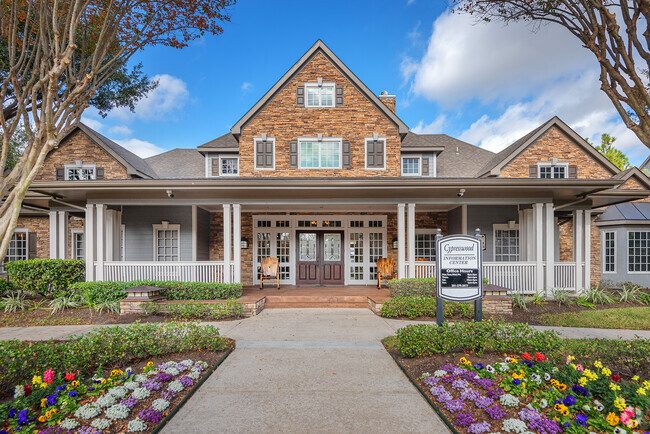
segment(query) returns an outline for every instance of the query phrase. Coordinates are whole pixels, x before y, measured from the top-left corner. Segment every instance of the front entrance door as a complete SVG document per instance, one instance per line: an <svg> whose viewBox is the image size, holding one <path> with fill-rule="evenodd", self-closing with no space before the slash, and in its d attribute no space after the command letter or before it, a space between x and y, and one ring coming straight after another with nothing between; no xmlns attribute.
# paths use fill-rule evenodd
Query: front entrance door
<svg viewBox="0 0 650 434"><path fill-rule="evenodd" d="M343 243L343 232L323 231L307 231L303 232L297 232L297 267L296 284L317 285L338 285L344 283L344 275L343 275L344 263L342 251Z"/></svg>

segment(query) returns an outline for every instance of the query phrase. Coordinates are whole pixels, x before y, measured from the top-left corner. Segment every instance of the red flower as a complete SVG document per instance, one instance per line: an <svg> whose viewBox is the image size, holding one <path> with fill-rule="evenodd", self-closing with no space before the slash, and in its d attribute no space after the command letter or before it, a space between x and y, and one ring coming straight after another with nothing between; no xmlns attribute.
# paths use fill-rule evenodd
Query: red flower
<svg viewBox="0 0 650 434"><path fill-rule="evenodd" d="M537 352L535 354L535 360L539 362L543 361L545 360L545 356L541 353Z"/></svg>
<svg viewBox="0 0 650 434"><path fill-rule="evenodd" d="M66 373L65 377L64 377L66 381L71 381L75 379L75 374L73 373L67 372L69 373Z"/></svg>
<svg viewBox="0 0 650 434"><path fill-rule="evenodd" d="M24 388L25 396L30 396L32 392L31 385L25 385Z"/></svg>
<svg viewBox="0 0 650 434"><path fill-rule="evenodd" d="M616 382L621 382L621 377L618 375L612 375L611 377L611 381Z"/></svg>
<svg viewBox="0 0 650 434"><path fill-rule="evenodd" d="M527 360L531 360L531 357L529 353L528 352L524 352L522 355L522 359Z"/></svg>

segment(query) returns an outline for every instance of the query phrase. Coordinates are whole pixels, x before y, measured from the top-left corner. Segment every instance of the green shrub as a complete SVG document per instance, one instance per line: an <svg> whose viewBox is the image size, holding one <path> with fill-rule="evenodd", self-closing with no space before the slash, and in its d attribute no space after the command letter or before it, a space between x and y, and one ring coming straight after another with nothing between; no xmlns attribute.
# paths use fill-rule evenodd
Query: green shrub
<svg viewBox="0 0 650 434"><path fill-rule="evenodd" d="M74 283L83 281L85 278L85 262L81 260L53 259L36 259L32 260L11 261L5 264L5 269L10 279L18 289L35 292L44 295L52 295L56 297L68 294L67 290Z"/></svg>
<svg viewBox="0 0 650 434"><path fill-rule="evenodd" d="M527 312L528 311L527 302L525 296L519 292L512 291L509 295L511 299L513 307L522 309Z"/></svg>
<svg viewBox="0 0 650 434"><path fill-rule="evenodd" d="M436 297L396 297L385 301L382 305L381 316L389 318L402 317L406 316L411 319L419 317L436 317ZM468 318L473 318L472 309L473 303L462 303L443 301L443 316L446 318L451 318L457 315Z"/></svg>
<svg viewBox="0 0 650 434"><path fill-rule="evenodd" d="M431 297L436 295L436 282L435 278L415 278L411 279L395 279L388 281L387 285L391 292L391 297Z"/></svg>
<svg viewBox="0 0 650 434"><path fill-rule="evenodd" d="M453 324L445 323L441 326L427 324L411 325L397 331L398 342L398 349L405 357L426 356L436 354L445 354L453 352L461 352L474 351L480 356L483 352L516 353L514 352L533 351L542 352L549 355L556 353L561 348L561 339L557 333L550 331L538 331L525 324L488 320L479 322L457 322Z"/></svg>
<svg viewBox="0 0 650 434"><path fill-rule="evenodd" d="M553 288L551 291L552 297L558 304L559 305L565 304L565 305L569 303L570 293L569 291L561 288Z"/></svg>
<svg viewBox="0 0 650 434"><path fill-rule="evenodd" d="M0 296L2 296L8 293L12 292L16 290L15 285L10 281L3 279L0 278Z"/></svg>
<svg viewBox="0 0 650 434"><path fill-rule="evenodd" d="M589 303L596 304L610 304L614 302L614 299L608 294L611 290L611 284L607 281L600 281L599 283L591 287L585 291L585 295L586 299Z"/></svg>
<svg viewBox="0 0 650 434"><path fill-rule="evenodd" d="M59 372L74 372L78 370L82 375L90 375L98 369L125 367L132 363L146 358L167 356L173 353L189 351L217 351L225 349L229 343L219 335L218 329L212 326L202 326L196 323L143 324L135 323L124 327L117 326L96 328L90 333L73 337L65 341L48 341L34 342L14 340L8 341L0 341L0 364L3 368L0 372L0 395L6 394L17 384L29 383L33 375L41 375L46 370L51 368Z"/></svg>
<svg viewBox="0 0 650 434"><path fill-rule="evenodd" d="M634 303L642 301L640 295L641 293L641 287L633 282L624 282L620 284L621 288L619 291L619 301L622 303Z"/></svg>
<svg viewBox="0 0 650 434"><path fill-rule="evenodd" d="M244 305L233 299L229 299L222 303L208 303L194 302L168 303L164 304L156 303L144 303L141 305L146 315L168 315L174 318L186 320L191 319L218 320L226 318L236 318L241 317L243 313Z"/></svg>
<svg viewBox="0 0 650 434"><path fill-rule="evenodd" d="M100 281L96 282L79 282L71 285L70 292L79 295L83 304L91 306L105 302L118 301L126 297L126 290L135 286L132 282L121 282Z"/></svg>

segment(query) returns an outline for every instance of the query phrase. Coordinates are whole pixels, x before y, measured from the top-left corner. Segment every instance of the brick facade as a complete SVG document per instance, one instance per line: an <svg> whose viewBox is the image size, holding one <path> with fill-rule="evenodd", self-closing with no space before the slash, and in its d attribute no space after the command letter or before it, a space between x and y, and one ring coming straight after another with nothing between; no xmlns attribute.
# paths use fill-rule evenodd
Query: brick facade
<svg viewBox="0 0 650 434"><path fill-rule="evenodd" d="M545 161L549 161L553 158L558 158L559 162L567 162L571 165L577 165L577 177L584 179L609 179L613 174L606 168L572 140L554 126L541 136L503 168L500 173L500 177L509 178L529 178L529 166Z"/></svg>
<svg viewBox="0 0 650 434"><path fill-rule="evenodd" d="M75 164L77 160L86 163L95 164L99 168L104 168L104 179L110 180L127 179L127 170L109 154L96 144L81 130L77 130L62 142L57 149L52 150L48 155L39 173L36 177L35 181L56 181L56 168L62 168L67 164Z"/></svg>
<svg viewBox="0 0 650 434"><path fill-rule="evenodd" d="M322 53L318 53L258 112L256 116L242 128L240 139L239 167L241 176L278 177L321 177L325 176L340 177L373 177L400 176L400 150L401 142L397 126L350 82L341 73ZM301 169L289 167L289 141L295 141L299 137L316 137L319 133L325 137L338 137L351 142L351 169ZM296 88L307 82L316 82L320 78L325 82L333 82L344 88L344 107L315 108L297 107L296 102ZM372 137L374 133L386 138L386 170L365 170L365 137ZM255 170L253 138L264 134L275 139L275 170Z"/></svg>
<svg viewBox="0 0 650 434"><path fill-rule="evenodd" d="M49 216L21 216L18 220L16 229L27 229L29 233L36 233L36 248L37 259L46 259L50 257L49 234ZM29 258L32 259L36 259L36 258Z"/></svg>
<svg viewBox="0 0 650 434"><path fill-rule="evenodd" d="M601 278L601 239L600 230L595 223L596 216L592 216L591 225L591 283L597 283ZM559 245L560 255L558 260L562 262L573 262L574 247L573 232L573 220L571 219L559 226Z"/></svg>

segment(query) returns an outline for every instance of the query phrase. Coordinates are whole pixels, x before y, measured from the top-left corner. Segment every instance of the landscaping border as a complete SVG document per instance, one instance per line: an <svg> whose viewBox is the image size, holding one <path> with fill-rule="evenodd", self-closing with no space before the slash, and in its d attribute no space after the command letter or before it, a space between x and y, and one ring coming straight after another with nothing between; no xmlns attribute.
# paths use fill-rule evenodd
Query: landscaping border
<svg viewBox="0 0 650 434"><path fill-rule="evenodd" d="M405 375L422 396L429 404L447 427L453 434L460 434L453 425L447 418L438 408L435 404L426 394L426 393L414 379L410 375L403 367L396 357L396 355L388 351L391 356L404 375Z"/></svg>
<svg viewBox="0 0 650 434"><path fill-rule="evenodd" d="M174 408L157 426L153 429L152 434L156 434L160 432L168 423L193 395L203 384L216 370L222 363L234 350L233 348L228 348L223 356L210 368L210 372L206 373L193 387L189 392Z"/></svg>

